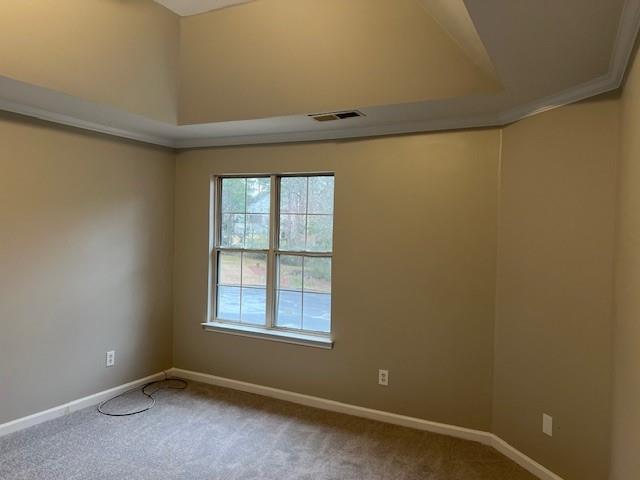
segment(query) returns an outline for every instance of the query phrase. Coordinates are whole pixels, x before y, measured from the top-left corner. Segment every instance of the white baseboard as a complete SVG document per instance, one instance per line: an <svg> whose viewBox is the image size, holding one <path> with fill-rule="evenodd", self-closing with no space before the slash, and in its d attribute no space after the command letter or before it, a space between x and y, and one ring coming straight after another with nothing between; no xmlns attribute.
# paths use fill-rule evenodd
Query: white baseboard
<svg viewBox="0 0 640 480"><path fill-rule="evenodd" d="M492 434L493 438L492 446L498 451L537 477L542 480L563 480L562 478L515 448L494 434Z"/></svg>
<svg viewBox="0 0 640 480"><path fill-rule="evenodd" d="M256 394L325 410L383 422L477 442L491 446L541 480L563 480L563 479L492 433L460 427L358 406L274 388L176 368L172 368L166 371L167 375L203 383ZM98 404L128 390L152 381L164 378L164 371L77 400L0 425L0 437L68 414L75 411Z"/></svg>
<svg viewBox="0 0 640 480"><path fill-rule="evenodd" d="M278 399L316 408L350 415L431 432L482 443L491 446L492 434L486 432L434 422L402 415L362 407L321 398L269 387L249 383L181 369L173 368L166 373L172 376L207 384L219 386Z"/></svg>
<svg viewBox="0 0 640 480"><path fill-rule="evenodd" d="M81 409L99 404L104 401L128 390L155 380L159 380L164 378L164 373L160 372L153 375L130 382L92 395L81 398L59 406L8 422L0 425L0 437L60 417Z"/></svg>
<svg viewBox="0 0 640 480"><path fill-rule="evenodd" d="M219 386L269 397L317 408L416 429L481 443L492 447L537 477L542 480L564 480L532 459L516 449L492 433L455 426L358 406L274 388L177 368L173 368L167 371L168 375L207 384Z"/></svg>

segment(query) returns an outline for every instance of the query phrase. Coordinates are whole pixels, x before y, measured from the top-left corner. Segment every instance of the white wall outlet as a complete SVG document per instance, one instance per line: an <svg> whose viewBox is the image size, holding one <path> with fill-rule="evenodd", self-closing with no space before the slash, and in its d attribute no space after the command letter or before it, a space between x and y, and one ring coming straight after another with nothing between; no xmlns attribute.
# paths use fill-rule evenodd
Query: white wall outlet
<svg viewBox="0 0 640 480"><path fill-rule="evenodd" d="M542 427L543 433L551 437L553 436L553 418L547 414L543 414L543 425Z"/></svg>
<svg viewBox="0 0 640 480"><path fill-rule="evenodd" d="M389 382L389 374L388 370L386 370L380 369L378 379L379 385L388 386Z"/></svg>
<svg viewBox="0 0 640 480"><path fill-rule="evenodd" d="M113 351L110 351L106 352L106 367L113 367L115 364L115 351L111 350Z"/></svg>

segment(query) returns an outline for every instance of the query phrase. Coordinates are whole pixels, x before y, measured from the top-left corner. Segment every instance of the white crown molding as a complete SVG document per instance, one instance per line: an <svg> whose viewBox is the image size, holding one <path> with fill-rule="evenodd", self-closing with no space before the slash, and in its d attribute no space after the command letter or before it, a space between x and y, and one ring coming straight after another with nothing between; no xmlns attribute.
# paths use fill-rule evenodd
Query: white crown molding
<svg viewBox="0 0 640 480"><path fill-rule="evenodd" d="M538 114L608 92L619 88L619 84L616 80L615 75L609 74L599 77L580 85L575 86L557 94L542 98L521 106L503 112L498 115L497 123L501 125L505 125L519 121L531 116Z"/></svg>
<svg viewBox="0 0 640 480"><path fill-rule="evenodd" d="M30 117L62 125L99 133L161 146L174 148L175 143L171 138L137 132L133 129L124 129L102 123L98 123L72 116L63 114L57 112L8 101L0 98L0 110Z"/></svg>
<svg viewBox="0 0 640 480"><path fill-rule="evenodd" d="M640 2L636 0L625 0L625 2L612 55L609 73L612 77L612 81L615 81L616 88L621 86L624 80L627 68L630 63L640 26Z"/></svg>
<svg viewBox="0 0 640 480"><path fill-rule="evenodd" d="M356 127L332 130L289 132L273 134L218 137L206 137L194 139L179 140L175 141L175 148L181 149L249 145L287 143L334 140L404 134L424 132L431 132L484 127L498 127L503 125L497 117L492 115L480 115L472 117L449 119L437 119L433 120L361 127Z"/></svg>
<svg viewBox="0 0 640 480"><path fill-rule="evenodd" d="M547 97L541 98L526 104L493 114L470 116L463 116L453 119L438 119L421 122L401 123L329 131L285 132L278 134L202 138L176 141L176 147L180 149L242 145L313 141L366 137L411 133L477 128L502 127L534 115L567 105L618 89L622 85L640 27L640 0L625 0L608 72L607 74Z"/></svg>
<svg viewBox="0 0 640 480"><path fill-rule="evenodd" d="M607 74L548 97L542 98L528 104L514 108L501 114L499 123L503 125L509 124L546 111L573 103L617 89L621 87L625 77L626 70L631 58L640 26L640 2L633 0L626 0L623 9L608 72Z"/></svg>
<svg viewBox="0 0 640 480"><path fill-rule="evenodd" d="M54 123L133 140L168 147L174 147L173 135L177 126L152 120L142 116L132 114L115 108L97 104L69 95L9 78L0 76L0 110L14 113Z"/></svg>
<svg viewBox="0 0 640 480"><path fill-rule="evenodd" d="M300 126L308 120L305 115L284 117L289 122L282 122L278 119L259 120L261 127L253 129L251 122L230 122L221 128L220 124L180 125L159 122L147 118L5 77L0 77L0 109L59 124L176 149L331 140L422 132L489 127L501 127L533 115L607 92L618 89L622 84L640 26L640 0L626 0L624 6L607 74L557 93L517 106L512 106L501 111L469 115L463 114L449 118L435 116L429 117L429 105L425 104L425 119L406 122L382 123L363 126L351 121L351 126L338 129L330 129L314 125L317 129L301 130ZM253 131L245 135L238 132Z"/></svg>

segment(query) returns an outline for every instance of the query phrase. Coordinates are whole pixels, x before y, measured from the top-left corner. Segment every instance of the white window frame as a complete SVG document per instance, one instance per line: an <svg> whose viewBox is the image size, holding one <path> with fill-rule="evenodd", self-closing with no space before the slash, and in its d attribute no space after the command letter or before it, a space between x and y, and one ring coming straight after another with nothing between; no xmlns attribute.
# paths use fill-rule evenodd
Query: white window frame
<svg viewBox="0 0 640 480"><path fill-rule="evenodd" d="M333 328L333 283L332 286L332 308L330 332L317 332L276 326L277 259L278 255L330 258L333 266L333 244L331 251L323 252L291 251L279 249L280 190L282 178L293 177L335 176L334 172L306 172L302 173L266 174L247 174L215 175L211 177L210 202L208 305L206 322L202 324L205 330L228 334L258 338L327 349L333 348L332 332ZM217 300L218 256L220 252L236 252L263 253L267 255L266 314L266 326L249 325L217 318ZM254 249L221 247L221 236L222 214L221 208L222 192L222 181L229 178L270 178L270 188L269 249Z"/></svg>

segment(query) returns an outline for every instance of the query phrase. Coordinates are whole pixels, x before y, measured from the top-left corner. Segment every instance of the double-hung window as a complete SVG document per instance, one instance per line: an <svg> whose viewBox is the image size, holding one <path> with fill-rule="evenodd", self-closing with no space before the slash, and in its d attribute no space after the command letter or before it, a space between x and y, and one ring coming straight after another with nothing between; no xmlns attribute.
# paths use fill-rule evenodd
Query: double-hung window
<svg viewBox="0 0 640 480"><path fill-rule="evenodd" d="M333 238L334 178L332 174L299 175L237 176L218 176L213 178L211 264L211 292L208 327L216 330L321 346L329 346L331 331L331 285Z"/></svg>

